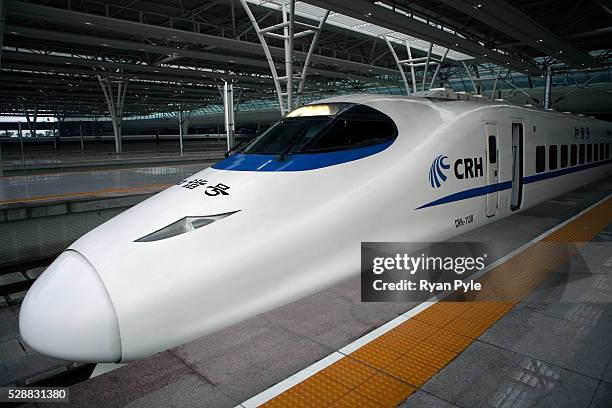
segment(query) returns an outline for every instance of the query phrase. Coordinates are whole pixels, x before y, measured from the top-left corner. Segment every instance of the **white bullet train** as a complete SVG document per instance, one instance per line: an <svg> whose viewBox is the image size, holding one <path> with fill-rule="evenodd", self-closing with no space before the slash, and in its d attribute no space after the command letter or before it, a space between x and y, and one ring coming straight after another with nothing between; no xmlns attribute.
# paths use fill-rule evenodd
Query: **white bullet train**
<svg viewBox="0 0 612 408"><path fill-rule="evenodd" d="M227 158L131 208L80 238L55 260L29 290L20 311L20 331L27 344L45 355L73 361L130 363L326 288L360 272L360 242L365 241L439 241L494 221L611 174L612 124L586 117L491 101L441 89L410 96L357 95L336 97L299 108Z"/></svg>

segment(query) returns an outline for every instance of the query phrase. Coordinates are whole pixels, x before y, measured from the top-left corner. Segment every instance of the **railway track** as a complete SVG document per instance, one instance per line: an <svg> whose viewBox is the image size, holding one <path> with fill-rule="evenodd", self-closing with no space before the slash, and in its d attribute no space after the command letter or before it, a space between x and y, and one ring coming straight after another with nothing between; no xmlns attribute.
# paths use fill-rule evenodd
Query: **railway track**
<svg viewBox="0 0 612 408"><path fill-rule="evenodd" d="M15 296L15 295L28 290L44 270L53 260L56 256L46 258L18 264L0 267L0 296L5 296L7 304L19 304L23 298L22 296Z"/></svg>

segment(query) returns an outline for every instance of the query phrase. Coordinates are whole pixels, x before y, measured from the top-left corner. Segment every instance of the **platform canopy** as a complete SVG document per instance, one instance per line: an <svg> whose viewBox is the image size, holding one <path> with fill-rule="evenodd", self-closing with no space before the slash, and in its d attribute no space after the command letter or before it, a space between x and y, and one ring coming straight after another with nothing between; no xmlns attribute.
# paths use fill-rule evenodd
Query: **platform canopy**
<svg viewBox="0 0 612 408"><path fill-rule="evenodd" d="M190 110L220 103L219 87L226 81L234 82L238 103L276 97L275 81L258 35L240 0L78 0L5 0L0 3L0 36L3 40L0 61L0 115L21 115L25 113L61 117L109 115L109 98L121 102L123 116ZM407 88L411 75L400 73L400 64L416 67L412 82L429 86L460 78L479 75L479 65L486 65L491 72L498 67L518 75L541 76L547 64L560 64L561 69L602 69L609 59L610 7L604 2L581 2L561 0L482 1L328 0L294 1L296 21L303 27L314 26L328 13L310 58L308 52L314 36L296 36L292 44L295 76L308 62L308 73L303 91L304 95L328 94L339 91L360 91L370 87ZM292 0L245 0L260 27L273 27L283 23L283 7L289 8ZM284 42L278 35L267 38L271 56L279 70L287 63Z"/></svg>

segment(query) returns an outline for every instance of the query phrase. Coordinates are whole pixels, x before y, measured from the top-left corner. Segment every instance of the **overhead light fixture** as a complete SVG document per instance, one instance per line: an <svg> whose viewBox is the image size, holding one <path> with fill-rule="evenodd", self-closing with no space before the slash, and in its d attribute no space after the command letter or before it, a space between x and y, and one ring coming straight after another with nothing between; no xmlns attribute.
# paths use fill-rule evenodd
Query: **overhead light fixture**
<svg viewBox="0 0 612 408"><path fill-rule="evenodd" d="M84 23L84 24L90 26L94 24L92 23L87 21L85 22Z"/></svg>

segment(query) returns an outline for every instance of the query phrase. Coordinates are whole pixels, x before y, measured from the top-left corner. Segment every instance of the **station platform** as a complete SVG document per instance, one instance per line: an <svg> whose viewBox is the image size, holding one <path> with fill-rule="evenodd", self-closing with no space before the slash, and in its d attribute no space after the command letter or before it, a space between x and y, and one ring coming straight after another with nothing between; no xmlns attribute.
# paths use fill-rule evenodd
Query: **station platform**
<svg viewBox="0 0 612 408"><path fill-rule="evenodd" d="M197 164L184 164L164 166L146 166L137 168L90 171L79 171L20 176L7 176L0 178L0 208L20 206L33 203L45 203L63 201L70 199L86 197L100 197L135 194L143 191L156 190L166 188L184 178L211 165L215 161L198 159Z"/></svg>
<svg viewBox="0 0 612 408"><path fill-rule="evenodd" d="M85 233L130 207L185 178L213 164L217 160L199 160L186 164L113 169L90 171L78 171L33 175L0 177L0 285L6 280L3 273L4 267L40 261L56 256L69 245Z"/></svg>
<svg viewBox="0 0 612 408"><path fill-rule="evenodd" d="M471 302L401 303L361 303L359 277L189 343L72 386L70 392L71 406L192 407L403 407L608 407L612 398L612 262L612 179L595 183L453 239L457 241L496 241L505 249L495 256L498 264L480 279L497 279L497 287L506 288L514 299L500 302L484 296ZM569 251L548 253L547 244L563 244Z"/></svg>

